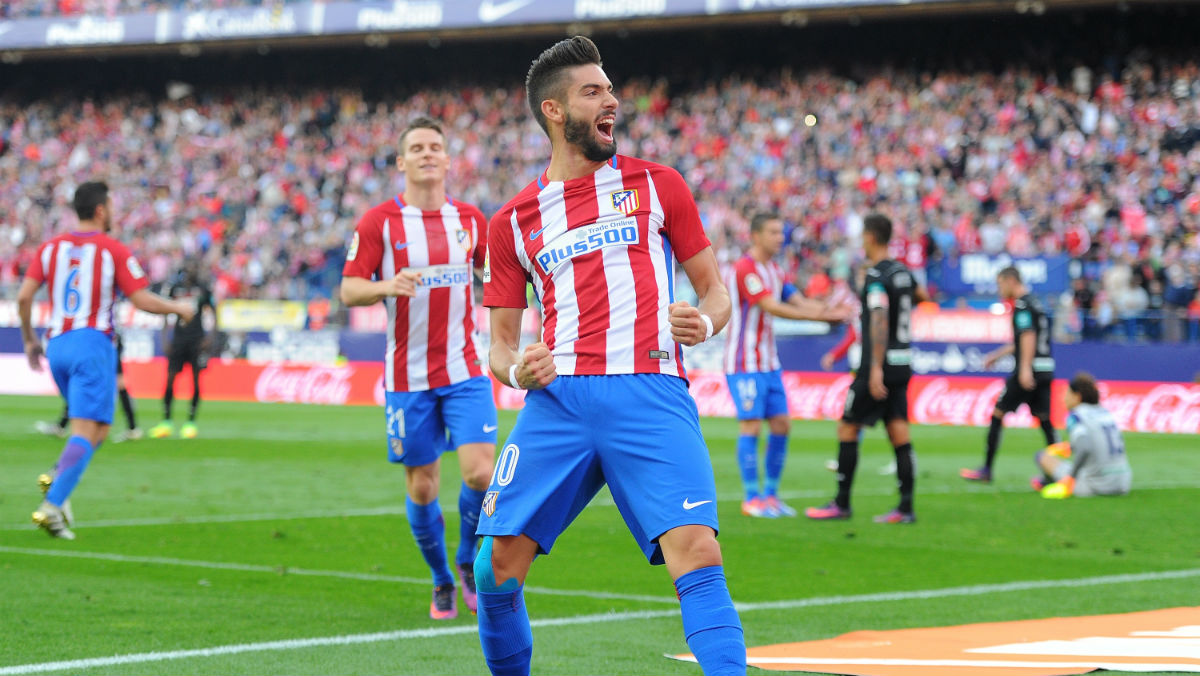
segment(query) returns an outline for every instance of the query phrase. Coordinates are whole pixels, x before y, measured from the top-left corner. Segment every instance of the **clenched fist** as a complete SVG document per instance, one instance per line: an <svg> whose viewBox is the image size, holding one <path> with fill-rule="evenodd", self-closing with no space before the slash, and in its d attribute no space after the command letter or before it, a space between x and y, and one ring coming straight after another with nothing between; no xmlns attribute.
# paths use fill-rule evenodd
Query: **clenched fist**
<svg viewBox="0 0 1200 676"><path fill-rule="evenodd" d="M699 309L684 301L678 301L669 305L668 310L672 336L675 341L686 346L693 346L705 341L707 333L707 326L701 316Z"/></svg>
<svg viewBox="0 0 1200 676"><path fill-rule="evenodd" d="M554 381L557 376L553 356L543 341L527 345L515 373L517 384L523 389L540 389L544 388Z"/></svg>

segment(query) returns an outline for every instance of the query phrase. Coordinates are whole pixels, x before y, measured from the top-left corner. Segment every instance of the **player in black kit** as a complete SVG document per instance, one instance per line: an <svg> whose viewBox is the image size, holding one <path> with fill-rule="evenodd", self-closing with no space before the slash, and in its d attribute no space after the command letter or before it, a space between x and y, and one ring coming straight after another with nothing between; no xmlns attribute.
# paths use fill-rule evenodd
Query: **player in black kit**
<svg viewBox="0 0 1200 676"><path fill-rule="evenodd" d="M1014 343L994 351L985 356L984 366L989 368L997 359L1011 354L1015 354L1015 366L994 409L987 436L985 464L977 469L963 468L959 475L970 481L991 482L993 465L1001 436L1004 415L1014 411L1022 404L1028 405L1032 415L1038 419L1048 446L1058 441L1058 435L1050 421L1051 391L1055 365L1051 352L1051 335L1050 322L1037 299L1031 294L1023 283L1018 269L1010 266L1000 271L997 276L997 283L1001 298L1013 304L1012 324Z"/></svg>
<svg viewBox="0 0 1200 676"><path fill-rule="evenodd" d="M198 433L195 421L200 401L200 373L207 363L208 333L216 330L216 309L212 293L197 265L189 263L169 290L168 296L173 299L189 299L195 302L197 310L195 317L189 322L177 322L167 348L168 369L164 400L164 420L149 431L151 438L166 438L175 432L171 421L175 380L185 365L189 365L192 371L193 391L188 420L179 430L182 438L195 438ZM165 339L168 326L163 326Z"/></svg>
<svg viewBox="0 0 1200 676"><path fill-rule="evenodd" d="M858 458L860 429L883 420L896 457L900 502L896 509L874 518L879 523L915 523L913 501L915 460L909 434L907 389L911 376L910 326L912 309L917 292L913 276L906 266L887 257L893 224L882 214L870 214L864 220L863 245L868 264L862 290L861 365L847 394L843 416L838 425L838 489L836 498L825 506L808 508L805 513L809 518L820 520L847 519L851 516L850 495Z"/></svg>

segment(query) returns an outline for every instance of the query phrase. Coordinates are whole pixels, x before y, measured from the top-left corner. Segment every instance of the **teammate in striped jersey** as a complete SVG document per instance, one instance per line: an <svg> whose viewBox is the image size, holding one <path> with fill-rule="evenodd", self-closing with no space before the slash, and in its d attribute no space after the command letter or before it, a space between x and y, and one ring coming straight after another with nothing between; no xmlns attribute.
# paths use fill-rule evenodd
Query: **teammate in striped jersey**
<svg viewBox="0 0 1200 676"><path fill-rule="evenodd" d="M473 564L477 543L476 528L485 489L493 469L498 424L490 380L483 375L474 319L473 270L482 270L485 256L486 221L478 208L446 197L445 184L450 162L444 134L438 122L424 117L415 119L401 135L397 167L406 176L404 193L369 210L357 224L344 268L340 299L349 306L364 306L384 301L388 312L387 349L385 356L385 393L389 461L405 465L408 520L417 544L432 571L434 588L429 614L434 619L451 619L457 616L454 578L447 561L443 519L438 500L441 453L456 449L463 480L459 495L460 539L455 559L465 606L474 613L476 604Z"/></svg>
<svg viewBox="0 0 1200 676"><path fill-rule="evenodd" d="M479 530L484 537L475 565L479 591L479 635L492 674L529 674L533 640L521 589L535 555L549 552L558 536L606 482L637 544L652 564L666 564L679 596L687 641L706 674L745 674L746 654L740 622L726 586L717 534L716 494L711 464L682 366L682 346L705 342L729 320L730 302L691 193L678 172L658 164L616 154L614 131L618 104L594 43L578 36L549 47L532 64L526 81L528 103L553 146L548 169L495 214L490 224L484 303L491 308L491 371L499 378L530 393L502 452L484 503ZM544 306L543 340L518 351L526 281L531 280ZM698 308L673 299L674 260L679 260L698 295Z"/></svg>
<svg viewBox="0 0 1200 676"><path fill-rule="evenodd" d="M125 246L108 235L112 222L112 206L106 183L90 182L78 186L72 201L80 222L74 231L54 237L40 247L18 293L18 305L25 351L30 368L40 372L43 349L32 328L32 304L37 290L46 283L52 310L45 351L53 377L67 404L70 417L70 435L48 481L40 480L46 493L43 502L33 514L34 522L54 537L72 539L69 499L94 453L107 437L115 411L116 375L116 353L113 342L113 310L118 292L125 294L139 310L160 314L176 314L190 320L196 309L187 303L169 301L147 290L147 278L140 265Z"/></svg>
<svg viewBox="0 0 1200 676"><path fill-rule="evenodd" d="M778 486L785 462L790 421L773 326L772 317L835 321L848 317L847 309L836 310L802 296L793 284L784 282L782 270L774 260L783 246L783 223L777 214L760 213L753 216L750 223L751 249L729 269L726 279L735 311L730 320L724 363L727 382L739 418L738 460L745 491L742 514L758 517L796 516L796 511L777 497ZM760 495L758 471L758 438L765 418L769 432L764 462L764 479Z"/></svg>

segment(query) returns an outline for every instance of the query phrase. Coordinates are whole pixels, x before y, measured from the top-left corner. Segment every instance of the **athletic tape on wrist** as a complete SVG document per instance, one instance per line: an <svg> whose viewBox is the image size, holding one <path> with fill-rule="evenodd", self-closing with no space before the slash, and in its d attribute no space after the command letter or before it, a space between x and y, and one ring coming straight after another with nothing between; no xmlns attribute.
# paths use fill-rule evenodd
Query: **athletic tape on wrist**
<svg viewBox="0 0 1200 676"><path fill-rule="evenodd" d="M516 372L518 368L518 364L513 363L510 367L508 374L509 385L516 389L525 389L520 385L516 375Z"/></svg>
<svg viewBox="0 0 1200 676"><path fill-rule="evenodd" d="M705 336L702 342L704 342L711 338L714 332L713 324L711 318L705 314L701 314L701 318L704 323L706 328L705 332Z"/></svg>

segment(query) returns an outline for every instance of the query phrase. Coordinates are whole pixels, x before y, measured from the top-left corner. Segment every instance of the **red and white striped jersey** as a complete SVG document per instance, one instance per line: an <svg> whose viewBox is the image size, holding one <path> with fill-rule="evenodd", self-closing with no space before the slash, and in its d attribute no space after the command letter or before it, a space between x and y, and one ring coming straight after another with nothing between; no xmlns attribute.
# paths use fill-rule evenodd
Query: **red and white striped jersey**
<svg viewBox="0 0 1200 676"><path fill-rule="evenodd" d="M438 211L425 211L406 204L400 196L370 209L357 224L343 271L344 276L390 280L403 268L422 273L416 297L391 297L384 299L388 314L384 389L394 392L422 391L458 383L482 375L480 364L481 351L474 321L473 268L482 268L486 249L486 221L478 207L449 199Z"/></svg>
<svg viewBox="0 0 1200 676"><path fill-rule="evenodd" d="M725 373L770 372L781 368L773 327L773 316L762 310L759 303L763 298L770 297L785 301L783 275L779 265L773 261L760 262L748 255L738 260L726 270L725 279L730 295L733 310L726 332L726 346L724 363Z"/></svg>
<svg viewBox="0 0 1200 676"><path fill-rule="evenodd" d="M51 312L47 337L52 338L72 330L91 328L111 335L114 328L113 310L117 292L130 296L148 285L148 280L141 266L123 244L103 232L61 234L46 242L38 249L35 262L27 272L27 277L38 283L48 284Z"/></svg>
<svg viewBox="0 0 1200 676"><path fill-rule="evenodd" d="M689 189L677 171L648 161L617 155L593 174L564 182L550 182L545 173L504 206L491 220L484 300L486 307L525 308L526 282L531 280L543 306L543 340L553 354L558 375L591 375L657 373L686 377L681 358L681 348L671 337L667 308L674 299L674 260L686 261L710 245Z"/></svg>

